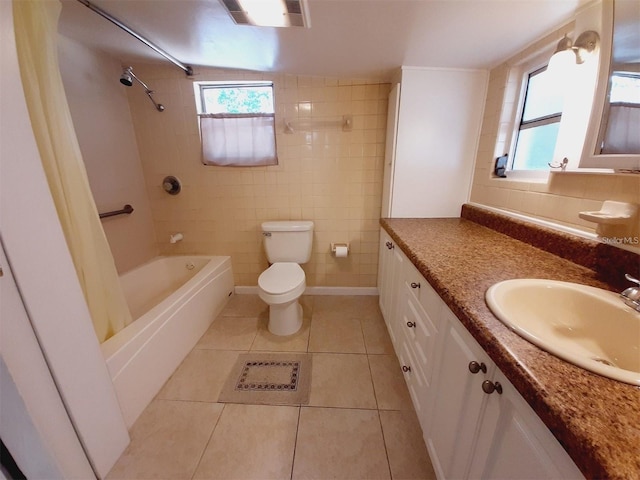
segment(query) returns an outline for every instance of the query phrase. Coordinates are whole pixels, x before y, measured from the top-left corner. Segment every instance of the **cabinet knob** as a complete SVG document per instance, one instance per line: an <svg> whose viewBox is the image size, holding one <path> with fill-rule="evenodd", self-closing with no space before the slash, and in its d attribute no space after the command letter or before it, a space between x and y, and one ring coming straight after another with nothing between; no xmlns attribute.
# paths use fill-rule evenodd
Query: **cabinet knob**
<svg viewBox="0 0 640 480"><path fill-rule="evenodd" d="M407 372L411 372L411 367L409 366L403 365L402 367L402 371L406 373Z"/></svg>
<svg viewBox="0 0 640 480"><path fill-rule="evenodd" d="M487 368L485 364L483 362L479 363L475 361L471 361L468 366L469 370L472 374L477 374L480 370L481 372L485 373L487 372Z"/></svg>
<svg viewBox="0 0 640 480"><path fill-rule="evenodd" d="M394 246L391 242L387 241L385 244L388 249L393 249L394 247Z"/></svg>
<svg viewBox="0 0 640 480"><path fill-rule="evenodd" d="M420 283L412 282L411 282L410 286L412 287L410 288L417 289L415 288L420 288Z"/></svg>
<svg viewBox="0 0 640 480"><path fill-rule="evenodd" d="M498 382L492 382L488 380L485 380L482 384L482 389L485 393L490 394L494 392L495 390L498 394L502 394L502 387L500 383Z"/></svg>
<svg viewBox="0 0 640 480"><path fill-rule="evenodd" d="M406 323L407 327L411 328L415 328L416 327L416 323L414 322L409 321Z"/></svg>

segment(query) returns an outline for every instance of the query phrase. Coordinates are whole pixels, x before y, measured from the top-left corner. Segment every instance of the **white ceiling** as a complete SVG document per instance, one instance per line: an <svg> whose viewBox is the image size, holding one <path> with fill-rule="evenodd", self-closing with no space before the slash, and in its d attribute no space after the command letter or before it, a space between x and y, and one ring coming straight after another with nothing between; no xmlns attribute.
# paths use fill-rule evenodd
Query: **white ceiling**
<svg viewBox="0 0 640 480"><path fill-rule="evenodd" d="M182 62L194 66L207 66L320 76L388 78L389 72L401 65L432 67L481 68L492 67L572 18L576 10L592 0L308 0L311 28L271 28L236 25L218 0L95 0L95 4L111 14ZM163 57L75 0L62 0L63 6L59 27L61 33L88 46L106 51L124 63L158 61Z"/></svg>

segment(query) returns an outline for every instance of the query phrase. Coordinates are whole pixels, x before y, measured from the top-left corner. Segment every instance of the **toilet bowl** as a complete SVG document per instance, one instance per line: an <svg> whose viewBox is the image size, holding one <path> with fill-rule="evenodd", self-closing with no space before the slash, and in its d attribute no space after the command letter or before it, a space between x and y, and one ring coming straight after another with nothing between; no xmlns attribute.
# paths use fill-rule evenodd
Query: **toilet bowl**
<svg viewBox="0 0 640 480"><path fill-rule="evenodd" d="M258 283L259 297L269 305L269 317L268 328L271 333L283 336L290 335L298 331L302 325L303 315L302 308L298 301L306 287L305 273L298 263L290 262L279 262L273 264L259 276Z"/></svg>

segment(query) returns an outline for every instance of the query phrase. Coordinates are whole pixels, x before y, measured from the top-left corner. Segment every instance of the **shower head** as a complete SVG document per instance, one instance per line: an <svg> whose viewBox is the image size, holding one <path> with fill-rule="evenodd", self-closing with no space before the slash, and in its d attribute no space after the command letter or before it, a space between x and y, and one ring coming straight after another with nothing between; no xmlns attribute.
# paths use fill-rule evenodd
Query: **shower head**
<svg viewBox="0 0 640 480"><path fill-rule="evenodd" d="M132 67L128 67L124 69L122 74L120 78L120 81L123 85L127 86L131 86L133 85L133 81L134 75L133 77Z"/></svg>
<svg viewBox="0 0 640 480"><path fill-rule="evenodd" d="M123 72L120 78L121 83L126 86L132 86L134 80L138 82L145 90L145 92L158 111L160 112L164 111L165 107L162 104L156 103L152 96L154 92L142 81L134 74L131 66L124 68Z"/></svg>

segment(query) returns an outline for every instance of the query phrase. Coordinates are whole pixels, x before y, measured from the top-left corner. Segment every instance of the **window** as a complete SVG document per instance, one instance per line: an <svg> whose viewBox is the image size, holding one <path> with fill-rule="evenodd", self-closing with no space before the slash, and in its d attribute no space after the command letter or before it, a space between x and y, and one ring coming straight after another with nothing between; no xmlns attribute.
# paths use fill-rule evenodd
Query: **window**
<svg viewBox="0 0 640 480"><path fill-rule="evenodd" d="M638 133L638 125L640 125L640 74L632 72L621 72L613 71L610 80L610 89L609 104L603 117L603 135L600 154L640 154L640 137Z"/></svg>
<svg viewBox="0 0 640 480"><path fill-rule="evenodd" d="M548 164L552 162L561 119L563 100L562 93L548 73L546 65L527 74L525 78L526 83L524 87L525 91L516 135L515 146L512 153L512 159L511 170L548 170Z"/></svg>
<svg viewBox="0 0 640 480"><path fill-rule="evenodd" d="M261 82L196 82L196 101L199 115L202 146L202 160L205 165L231 166L254 166L277 165L273 87L273 83Z"/></svg>

